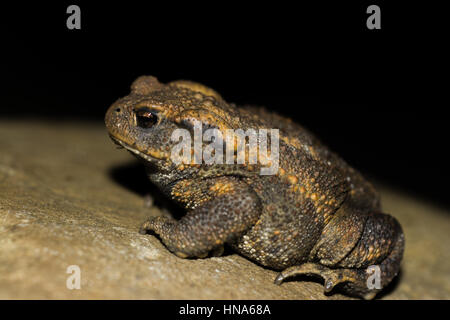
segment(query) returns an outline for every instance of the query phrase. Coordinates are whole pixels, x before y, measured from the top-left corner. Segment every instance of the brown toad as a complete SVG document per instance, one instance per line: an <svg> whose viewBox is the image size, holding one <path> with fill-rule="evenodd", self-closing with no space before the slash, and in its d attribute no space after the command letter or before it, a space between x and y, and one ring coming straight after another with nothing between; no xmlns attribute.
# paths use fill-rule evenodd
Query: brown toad
<svg viewBox="0 0 450 320"><path fill-rule="evenodd" d="M369 288L367 268L373 265L379 266L381 287L385 287L398 273L403 253L404 237L401 227L394 217L381 213L379 196L370 183L322 144L309 132L290 120L258 108L250 107L240 108L224 101L217 92L200 84L188 81L175 81L164 85L152 76L144 76L137 79L132 85L130 94L114 103L106 113L105 122L112 139L144 161L150 180L164 192L187 209L187 214L178 221L167 217L153 217L144 223L140 232L152 231L159 235L169 250L181 257L204 257L211 253L220 255L225 242L241 254L262 265L281 271L275 281L278 285L286 278L297 274L318 275L324 278L324 291L329 292L338 284L348 294L373 298L380 288ZM200 123L202 128L214 128L222 132L231 129L279 129L279 168L274 175L260 175L261 164L228 164L199 162L175 163L170 153L178 142L170 138L175 129L195 130L195 123Z"/></svg>

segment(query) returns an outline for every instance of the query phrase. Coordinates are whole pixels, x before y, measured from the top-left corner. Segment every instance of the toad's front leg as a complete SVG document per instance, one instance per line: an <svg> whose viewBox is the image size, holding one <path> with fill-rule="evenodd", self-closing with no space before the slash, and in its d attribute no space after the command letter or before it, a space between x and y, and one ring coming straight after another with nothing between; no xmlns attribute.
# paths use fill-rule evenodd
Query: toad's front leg
<svg viewBox="0 0 450 320"><path fill-rule="evenodd" d="M258 198L253 191L249 189L246 185L238 181L232 181L232 187L229 192L218 195L203 203L194 209L190 210L187 214L178 221L167 217L153 217L146 221L142 226L140 232L145 233L148 231L152 231L159 235L164 243L170 251L183 258L190 257L206 257L211 250L217 251L227 242L232 240L247 230L257 221L261 211L260 203Z"/></svg>

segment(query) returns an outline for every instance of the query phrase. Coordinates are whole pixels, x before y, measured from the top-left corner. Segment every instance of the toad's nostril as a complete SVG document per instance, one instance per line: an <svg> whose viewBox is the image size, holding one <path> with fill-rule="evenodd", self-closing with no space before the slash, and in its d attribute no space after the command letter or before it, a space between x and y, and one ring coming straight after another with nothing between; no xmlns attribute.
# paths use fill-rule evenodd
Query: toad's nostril
<svg viewBox="0 0 450 320"><path fill-rule="evenodd" d="M119 107L114 110L118 113L122 112L121 111L121 108Z"/></svg>

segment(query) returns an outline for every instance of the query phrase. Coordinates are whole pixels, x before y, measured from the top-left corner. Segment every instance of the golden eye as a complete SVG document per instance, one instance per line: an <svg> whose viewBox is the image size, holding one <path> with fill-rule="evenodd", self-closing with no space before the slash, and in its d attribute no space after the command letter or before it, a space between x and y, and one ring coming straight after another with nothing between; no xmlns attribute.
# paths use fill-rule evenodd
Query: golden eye
<svg viewBox="0 0 450 320"><path fill-rule="evenodd" d="M140 127L145 129L150 128L157 123L158 119L157 115L152 111L148 109L144 108L135 111L136 124Z"/></svg>

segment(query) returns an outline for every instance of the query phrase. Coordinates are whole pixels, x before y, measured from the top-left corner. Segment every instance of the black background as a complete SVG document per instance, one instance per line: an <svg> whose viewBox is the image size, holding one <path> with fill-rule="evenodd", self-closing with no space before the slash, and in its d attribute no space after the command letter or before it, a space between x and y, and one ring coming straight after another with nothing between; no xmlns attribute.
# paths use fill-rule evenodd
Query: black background
<svg viewBox="0 0 450 320"><path fill-rule="evenodd" d="M4 81L0 117L8 119L50 118L56 121L101 121L108 106L118 98L127 94L131 83L137 76L145 74L155 75L164 82L182 78L197 81L213 87L228 100L240 104L259 104L294 119L311 130L352 165L374 178L444 205L450 204L447 194L448 175L447 138L448 74L444 70L445 44L449 36L439 27L442 8L407 2L388 3L377 1L352 3L316 1L312 3L294 2L171 2L159 3L154 1L117 3L77 1L50 4L22 2L2 9L2 52L7 54L1 59L1 73ZM368 4L378 4L381 8L382 30L367 30L366 25ZM77 3L81 9L81 30L67 30L66 25L66 7Z"/></svg>
<svg viewBox="0 0 450 320"><path fill-rule="evenodd" d="M70 309L70 314L77 318L85 317L87 313L100 317L112 318L138 318L145 314L151 316L162 315L166 318L171 319L178 317L180 319L200 319L208 317L199 315L179 315L180 309L187 305L197 307L207 307L222 310L230 305L239 306L259 305L268 306L272 314L224 314L224 312L214 312L209 319L280 319L290 317L299 313L312 315L319 314L327 318L335 318L337 314L344 314L351 319L358 318L369 310L378 317L385 317L391 315L407 316L433 309L439 313L440 308L444 314L444 308L448 308L448 300L409 300L374 300L370 301L356 300L349 301L343 300L317 300L313 301L297 300L272 300L268 301L260 300L177 300L140 300L134 301L118 300L74 300L64 301L46 300L40 301L28 300L24 301L4 300L0 302L1 310L10 310L19 316L32 316L38 313L44 313L51 319L59 319L60 315Z"/></svg>

